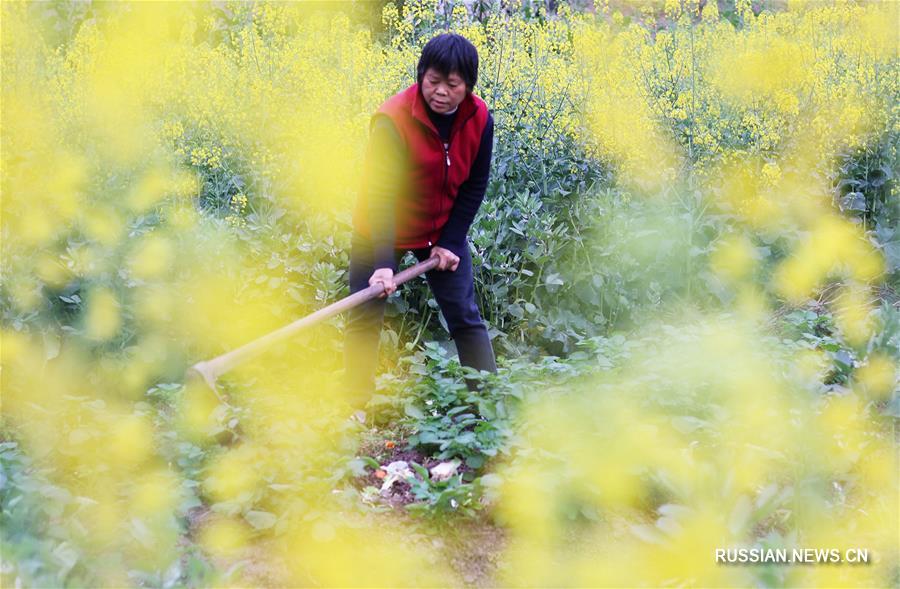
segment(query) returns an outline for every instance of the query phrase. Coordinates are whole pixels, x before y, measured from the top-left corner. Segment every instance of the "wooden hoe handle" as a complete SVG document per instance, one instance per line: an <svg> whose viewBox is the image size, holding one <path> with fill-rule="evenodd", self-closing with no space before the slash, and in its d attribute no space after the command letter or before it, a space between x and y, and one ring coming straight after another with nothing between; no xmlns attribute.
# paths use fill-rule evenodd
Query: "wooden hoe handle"
<svg viewBox="0 0 900 589"><path fill-rule="evenodd" d="M218 394L215 384L218 377L250 358L254 357L273 345L287 339L300 331L324 320L379 296L384 290L384 285L379 282L363 290L359 291L257 339L210 360L198 362L189 369L188 376L199 375L214 392ZM440 259L437 255L407 268L394 276L393 281L398 286L436 267Z"/></svg>

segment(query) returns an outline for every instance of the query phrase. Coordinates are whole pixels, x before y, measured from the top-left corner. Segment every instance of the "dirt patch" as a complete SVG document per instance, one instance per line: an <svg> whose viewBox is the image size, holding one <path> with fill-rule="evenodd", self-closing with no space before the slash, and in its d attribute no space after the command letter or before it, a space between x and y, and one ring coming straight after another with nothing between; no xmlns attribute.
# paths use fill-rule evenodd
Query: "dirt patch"
<svg viewBox="0 0 900 589"><path fill-rule="evenodd" d="M506 532L495 524L487 512L474 519L453 517L438 524L411 514L403 508L416 501L407 482L398 479L386 492L379 492L375 502L393 509L378 516L390 519L396 518L419 529L424 536L428 537L439 559L448 564L461 586L477 588L499 586L498 573L507 541ZM394 462L401 461L420 464L429 470L444 461L425 455L417 449L407 449L406 437L412 432L369 430L360 445L358 456L372 457L382 468L377 470L367 466L366 474L352 479L352 484L362 492L367 486L380 490L384 480L384 467ZM473 471L462 462L457 472L464 473Z"/></svg>
<svg viewBox="0 0 900 589"><path fill-rule="evenodd" d="M290 586L289 568L278 557L278 540L270 538L256 538L227 557L212 555L204 551L204 555L215 570L230 576L234 580L248 587L282 588ZM207 505L191 508L187 513L188 533L179 540L183 544L197 543L202 528L214 515Z"/></svg>
<svg viewBox="0 0 900 589"><path fill-rule="evenodd" d="M425 455L420 449L409 449L405 438L390 438L390 434L395 432L380 432L376 430L370 430L368 437L361 443L357 456L371 458L379 464L378 469L371 464L366 467L366 473L351 480L351 484L362 493L368 486L379 490L378 502L394 508L406 506L416 501L409 483L403 480L397 480L387 489L381 491L386 474L386 466L401 461L410 465L414 463L422 466L428 471L446 461ZM464 480L468 481L473 470L459 459L456 472L465 476ZM370 492L368 501L372 503L375 498ZM381 436L388 434L387 438Z"/></svg>
<svg viewBox="0 0 900 589"><path fill-rule="evenodd" d="M280 554L277 545L277 540L271 539L264 539L247 546L236 555L232 562L237 561L239 568L239 577L244 586L266 588L283 588L292 586L289 570L286 564L274 555Z"/></svg>
<svg viewBox="0 0 900 589"><path fill-rule="evenodd" d="M444 461L427 456L417 449L408 449L405 437L409 432L370 430L361 442L357 456L372 457L381 468L368 463L363 474L348 481L369 499L368 504L382 506L371 516L390 525L403 524L432 547L431 557L447 565L456 578L456 586L477 588L498 586L500 580L497 574L506 542L506 535L503 529L495 525L488 514L484 513L473 519L452 516L438 520L412 514L404 508L416 501L409 483L401 479L394 481L388 490L380 491L385 479L384 467L395 462L416 463L430 470ZM255 538L252 542L226 557L206 555L207 560L217 571L243 586L274 588L291 586L291 570L283 560L278 538ZM201 531L216 515L205 505L186 512L188 528L182 542L196 544ZM472 471L462 463L458 472Z"/></svg>
<svg viewBox="0 0 900 589"><path fill-rule="evenodd" d="M481 520L456 522L453 533L444 538L444 547L440 550L460 580L468 587L482 588L501 586L498 574L502 561L501 557L508 541L505 531L486 518Z"/></svg>

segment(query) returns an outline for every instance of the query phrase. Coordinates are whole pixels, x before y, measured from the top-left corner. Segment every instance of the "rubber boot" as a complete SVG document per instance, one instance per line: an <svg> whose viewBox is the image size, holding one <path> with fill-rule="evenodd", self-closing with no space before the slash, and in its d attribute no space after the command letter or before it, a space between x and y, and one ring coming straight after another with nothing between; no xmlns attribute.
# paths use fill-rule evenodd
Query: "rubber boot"
<svg viewBox="0 0 900 589"><path fill-rule="evenodd" d="M458 330L452 335L457 348L460 364L476 369L496 373L497 369L493 348L485 326L477 326ZM466 378L467 388L471 391L477 391L477 380Z"/></svg>

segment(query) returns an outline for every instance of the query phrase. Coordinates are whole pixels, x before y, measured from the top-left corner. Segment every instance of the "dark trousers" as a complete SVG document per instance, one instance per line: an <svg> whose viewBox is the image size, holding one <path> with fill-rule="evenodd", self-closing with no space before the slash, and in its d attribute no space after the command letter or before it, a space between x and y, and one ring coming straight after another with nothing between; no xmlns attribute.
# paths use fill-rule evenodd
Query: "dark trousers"
<svg viewBox="0 0 900 589"><path fill-rule="evenodd" d="M444 317L457 348L461 365L492 372L497 371L493 349L475 300L471 255L466 247L455 271L433 269L424 275ZM351 402L358 406L364 405L374 392L374 381L378 360L379 344L386 300L381 298L368 301L350 310L346 327L344 351L345 357L345 385ZM370 241L355 232L352 239L349 278L350 294L369 287L368 281L374 271L374 256ZM431 247L412 250L418 261L424 261L430 257ZM406 250L395 250L392 268L395 274ZM476 383L466 380L469 390L475 390Z"/></svg>

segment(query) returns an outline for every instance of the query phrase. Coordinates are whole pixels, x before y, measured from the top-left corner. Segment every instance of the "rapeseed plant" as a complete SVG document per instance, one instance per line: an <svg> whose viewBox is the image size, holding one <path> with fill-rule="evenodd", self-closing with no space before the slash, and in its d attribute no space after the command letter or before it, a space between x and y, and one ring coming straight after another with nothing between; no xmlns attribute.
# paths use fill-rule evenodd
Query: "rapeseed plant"
<svg viewBox="0 0 900 589"><path fill-rule="evenodd" d="M404 525L389 533L340 482L338 463L353 453L353 428L345 423L333 363L336 322L235 371L224 387L227 403L203 387L182 386L155 411L149 391L162 395L190 361L222 353L312 310L338 293L315 248L347 249L346 215L359 182L369 116L382 101L411 82L417 50L445 22L473 41L483 58L478 90L497 118L497 146L527 164L522 185L547 187L548 168L577 148L601 163L627 197L664 206L689 191L728 223L709 258L708 272L735 296L725 312L674 325L649 324L645 351L568 391L526 402L514 459L503 465L497 516L510 531L503 582L514 585L874 586L896 575L897 475L879 407L897 390L896 355L882 349L856 359L847 388L823 391L830 361L822 349L774 340L763 327L777 305L801 305L841 280L828 304L849 349L865 350L884 326L871 294L886 270L884 255L861 226L835 210L831 197L838 162L899 132L895 4L815 3L756 15L749 0L735 2L736 25L719 17L717 2L648 1L627 16L600 2L594 15L561 4L555 16L516 1L478 21L459 3L442 22L437 1L384 4L382 39L341 14L325 17L301 3L103 5L60 47L48 47L32 6L3 4L3 416L24 450L52 472L46 498L59 557L70 563L57 583L66 583L80 558L86 582L120 586L182 579L178 539L191 536L216 559L238 560L261 538L276 542L267 558L286 561L288 582L326 584L436 585L453 582L446 566ZM751 568L716 565L714 549L741 545L866 547L878 556L872 566ZM300 291L289 284L313 268L327 285ZM23 577L15 565L2 571L4 582ZM216 584L252 584L239 573ZM773 243L782 249L774 260L761 252ZM567 160L558 166L574 176L580 168ZM645 240L644 253L667 247Z"/></svg>

